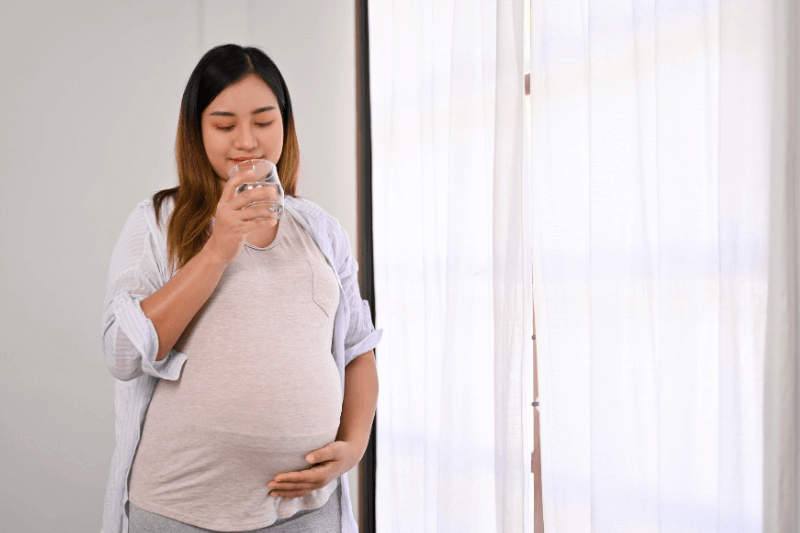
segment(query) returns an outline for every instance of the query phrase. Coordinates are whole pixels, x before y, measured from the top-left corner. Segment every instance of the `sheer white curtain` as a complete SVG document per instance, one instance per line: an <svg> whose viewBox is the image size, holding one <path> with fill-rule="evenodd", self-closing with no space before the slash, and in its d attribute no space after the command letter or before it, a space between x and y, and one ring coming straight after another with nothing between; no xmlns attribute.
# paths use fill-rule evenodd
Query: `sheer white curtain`
<svg viewBox="0 0 800 533"><path fill-rule="evenodd" d="M592 531L797 531L800 490L798 352L798 211L800 207L799 8L794 0L725 0L645 1L531 0L530 65L521 65L521 1L372 2L370 7L377 320L388 336L378 359L381 387L378 409L378 527L380 531L531 531L530 476L530 269L536 301L539 349L545 530L549 533ZM522 144L520 78L531 67L530 145Z"/></svg>
<svg viewBox="0 0 800 533"><path fill-rule="evenodd" d="M523 0L484 0L476 2L395 0L369 3L370 63L372 121L375 283L377 326L386 332L376 358L381 382L377 413L377 529L381 532L531 532L530 467L532 413L530 224L530 192L523 179Z"/></svg>
<svg viewBox="0 0 800 533"><path fill-rule="evenodd" d="M544 516L546 533L603 531L658 532L682 531L713 532L797 531L796 513L797 403L797 216L797 128L777 127L787 114L797 121L797 96L775 90L776 69L785 75L786 48L799 28L784 18L793 0L723 0L645 1L532 0L532 165L534 229L534 281L540 372ZM782 453L765 475L764 413L771 401L784 409L774 415L780 445L766 444ZM763 381L768 329L781 336L772 346L774 379ZM764 406L764 394L777 385L783 369L782 390ZM774 527L764 517L765 505L776 509ZM775 273L782 277L783 288L774 289ZM782 507L773 504L781 491ZM783 41L774 37L783 26ZM774 218L780 202L782 218Z"/></svg>

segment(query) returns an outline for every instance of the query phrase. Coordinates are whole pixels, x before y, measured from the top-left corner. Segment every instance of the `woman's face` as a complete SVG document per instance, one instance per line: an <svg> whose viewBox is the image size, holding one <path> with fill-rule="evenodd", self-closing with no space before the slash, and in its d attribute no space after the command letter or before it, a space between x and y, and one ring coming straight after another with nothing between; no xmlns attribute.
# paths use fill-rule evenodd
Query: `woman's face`
<svg viewBox="0 0 800 533"><path fill-rule="evenodd" d="M210 163L218 175L226 181L230 169L241 160L257 158L266 159L277 165L282 152L283 142L283 126L276 96L263 79L257 75L252 73L225 88L203 111L201 119L201 127L204 146Z"/></svg>

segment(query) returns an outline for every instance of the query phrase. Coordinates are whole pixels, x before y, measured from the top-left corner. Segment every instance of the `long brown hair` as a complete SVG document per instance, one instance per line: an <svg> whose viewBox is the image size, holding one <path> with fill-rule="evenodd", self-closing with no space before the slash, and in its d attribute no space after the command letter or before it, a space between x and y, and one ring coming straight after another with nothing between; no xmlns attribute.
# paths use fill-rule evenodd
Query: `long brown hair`
<svg viewBox="0 0 800 533"><path fill-rule="evenodd" d="M181 268L202 249L211 234L211 221L222 193L223 186L207 156L202 138L201 117L204 110L223 89L251 73L256 73L265 81L277 98L284 128L283 149L277 165L278 174L286 195L294 196L297 183L300 157L289 92L284 79L274 62L262 51L257 48L228 44L213 48L202 57L189 78L182 98L175 147L179 186L154 193L153 200L157 223L160 224L161 204L169 197L175 204L167 227L167 253L170 269Z"/></svg>

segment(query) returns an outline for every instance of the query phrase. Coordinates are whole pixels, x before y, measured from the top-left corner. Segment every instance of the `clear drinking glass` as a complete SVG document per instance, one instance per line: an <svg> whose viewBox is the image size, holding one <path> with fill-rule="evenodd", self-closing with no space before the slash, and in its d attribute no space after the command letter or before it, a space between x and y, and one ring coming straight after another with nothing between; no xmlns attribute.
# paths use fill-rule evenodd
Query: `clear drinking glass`
<svg viewBox="0 0 800 533"><path fill-rule="evenodd" d="M228 178L232 179L243 173L251 173L251 179L236 188L236 195L246 190L258 188L266 188L272 193L268 200L249 203L245 208L260 203L271 203L270 210L276 213L275 219L281 218L284 210L284 191L279 179L276 167L272 162L264 159L251 159L237 164L228 172Z"/></svg>

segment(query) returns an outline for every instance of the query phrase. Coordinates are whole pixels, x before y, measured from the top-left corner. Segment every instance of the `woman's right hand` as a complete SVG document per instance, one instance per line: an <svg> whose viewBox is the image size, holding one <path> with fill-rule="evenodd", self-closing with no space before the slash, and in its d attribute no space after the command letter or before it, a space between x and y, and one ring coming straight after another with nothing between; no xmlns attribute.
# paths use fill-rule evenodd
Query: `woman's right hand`
<svg viewBox="0 0 800 533"><path fill-rule="evenodd" d="M243 183L255 181L254 171L247 171L227 181L224 187L215 212L212 233L206 245L220 261L227 265L236 258L243 246L247 235L254 231L274 227L278 224L278 213L273 212L270 208L273 204L268 201L275 199L272 187L262 187L246 190L237 195L236 188ZM265 202L245 207L254 202Z"/></svg>

